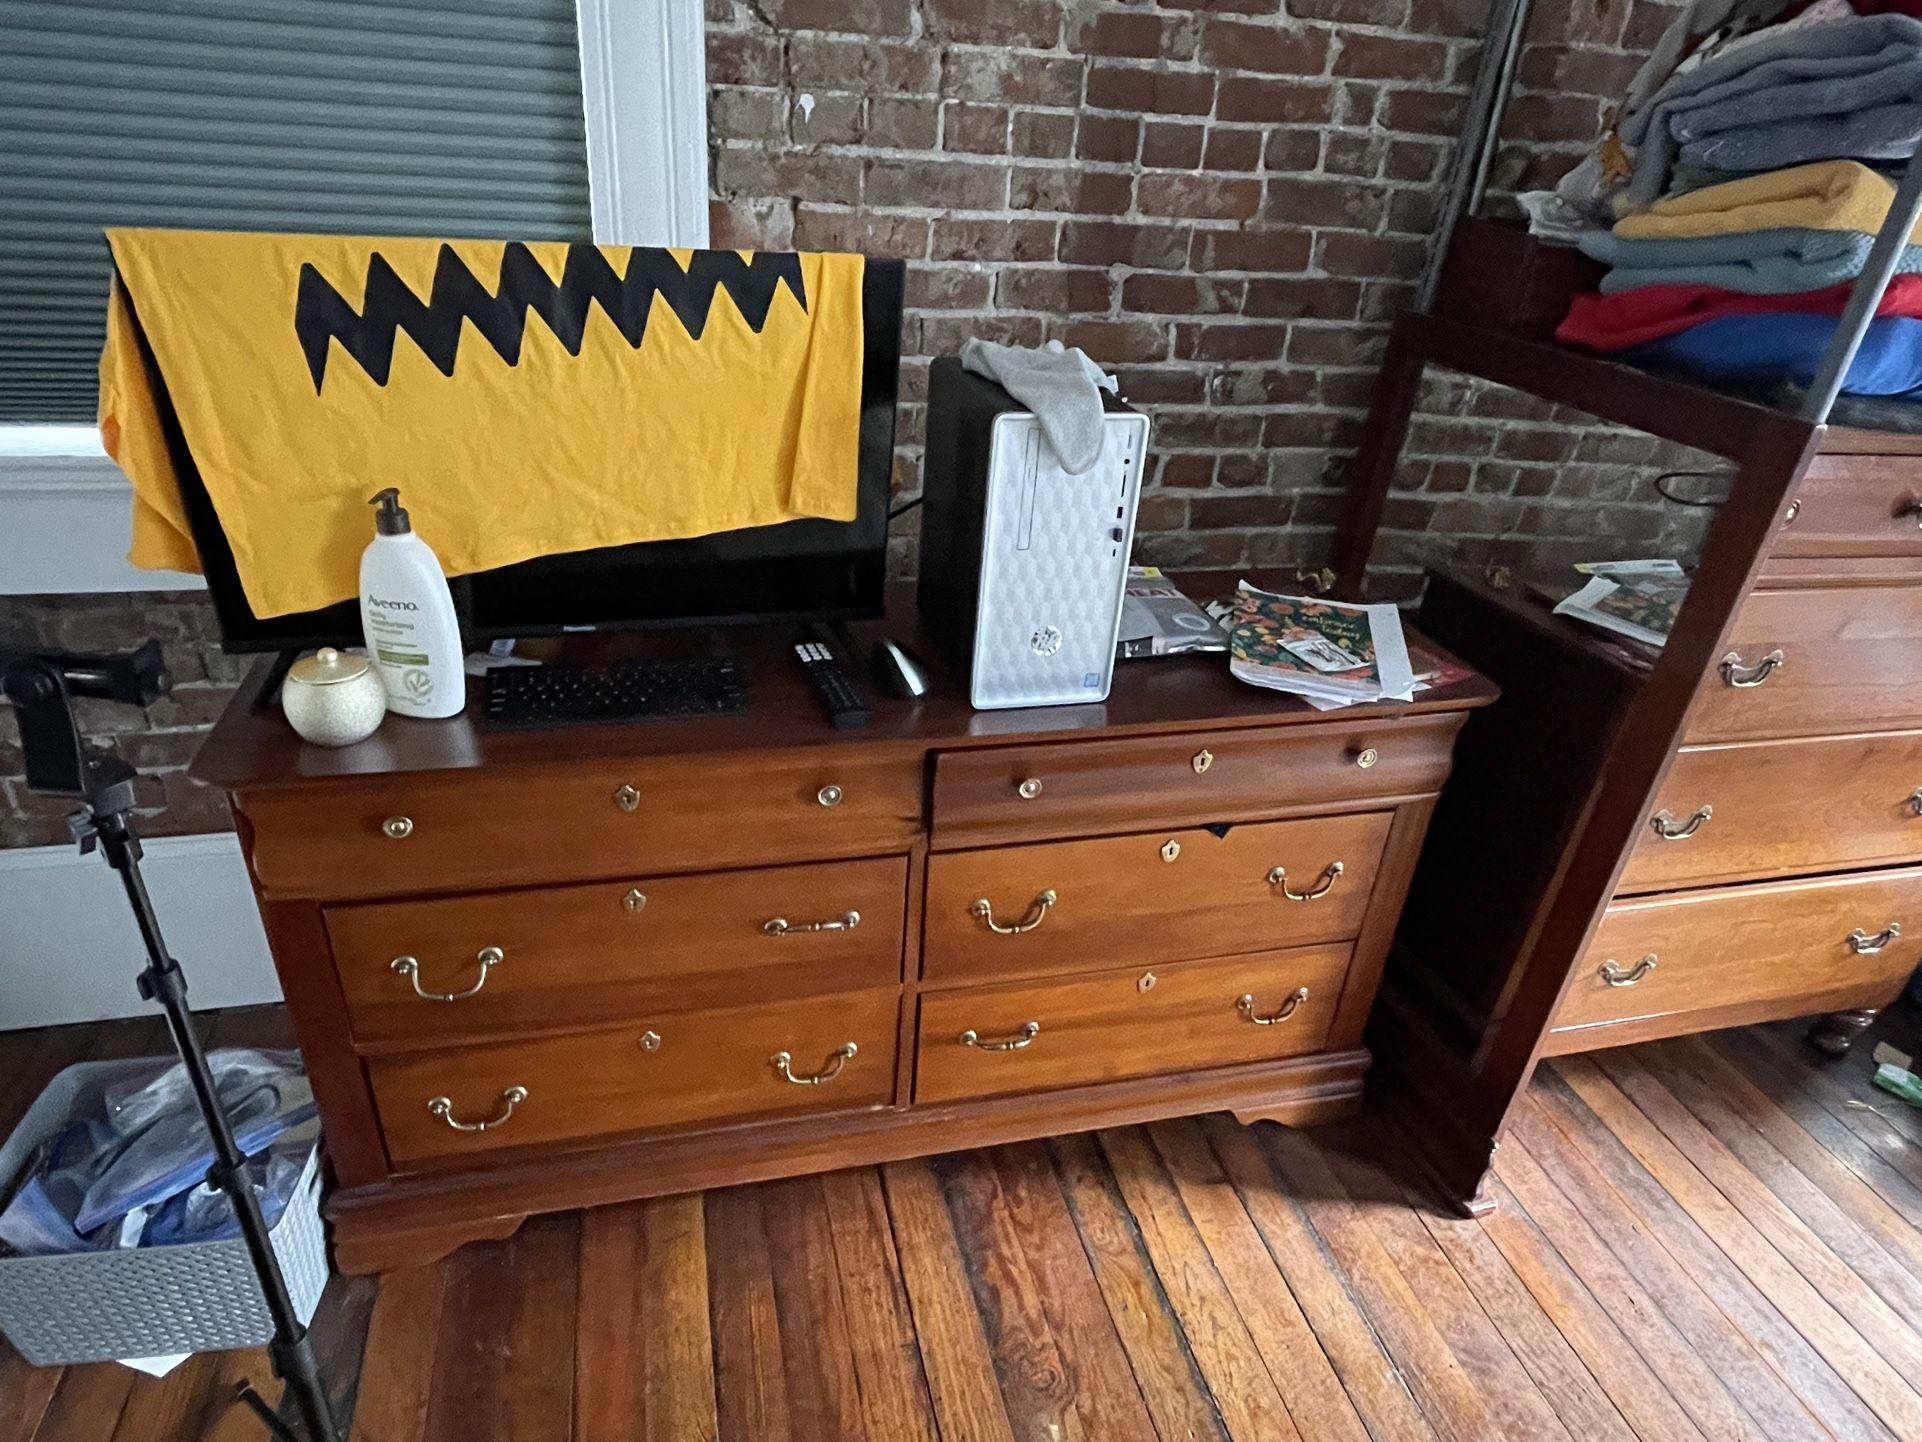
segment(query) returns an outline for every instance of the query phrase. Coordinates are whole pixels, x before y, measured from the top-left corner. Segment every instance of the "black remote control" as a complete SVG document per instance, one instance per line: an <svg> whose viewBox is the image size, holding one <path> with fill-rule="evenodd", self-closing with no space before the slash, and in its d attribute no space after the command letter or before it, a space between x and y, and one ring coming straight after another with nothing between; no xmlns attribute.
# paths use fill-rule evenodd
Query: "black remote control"
<svg viewBox="0 0 1922 1442"><path fill-rule="evenodd" d="M845 729L866 725L871 719L872 709L856 690L830 648L819 641L804 640L794 644L794 652L804 675L831 722L837 728Z"/></svg>

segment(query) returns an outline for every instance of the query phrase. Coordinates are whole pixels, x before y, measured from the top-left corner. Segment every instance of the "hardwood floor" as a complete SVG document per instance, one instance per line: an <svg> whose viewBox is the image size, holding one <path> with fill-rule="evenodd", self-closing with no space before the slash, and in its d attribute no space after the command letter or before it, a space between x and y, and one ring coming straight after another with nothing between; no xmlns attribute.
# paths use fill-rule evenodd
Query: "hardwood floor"
<svg viewBox="0 0 1922 1442"><path fill-rule="evenodd" d="M1409 1142L1382 1116L1304 1134L1210 1117L532 1220L513 1241L470 1246L439 1265L332 1285L314 1330L356 1442L640 1442L1074 1442L1469 1442L1695 1442L1922 1438L1922 1114L1869 1086L1868 1041L1841 1063L1818 1058L1784 1025L1562 1059L1546 1068L1499 1157L1496 1213L1477 1223L1435 1213L1405 1166ZM226 1399L239 1376L273 1387L259 1354L202 1355L159 1381L111 1365L36 1371L0 1344L0 1442L259 1438L262 1429ZM1 1130L55 1068L79 1057L158 1050L158 1023L0 1036ZM215 1044L277 1039L279 1016L230 1012L210 1021ZM1884 1020L1877 1032L1912 1050L1922 1028L1912 1011Z"/></svg>

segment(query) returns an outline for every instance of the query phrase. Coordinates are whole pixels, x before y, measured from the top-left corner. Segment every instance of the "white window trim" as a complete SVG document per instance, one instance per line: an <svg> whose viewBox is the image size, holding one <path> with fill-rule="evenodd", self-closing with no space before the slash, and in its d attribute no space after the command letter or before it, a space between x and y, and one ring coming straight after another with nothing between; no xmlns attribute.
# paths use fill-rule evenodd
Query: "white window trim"
<svg viewBox="0 0 1922 1442"><path fill-rule="evenodd" d="M703 0L577 0L593 237L603 243L702 247L708 241L705 41ZM124 559L130 527L131 492L123 473L104 453L95 427L82 425L0 425L0 595L193 589L204 584L198 575L137 569Z"/></svg>

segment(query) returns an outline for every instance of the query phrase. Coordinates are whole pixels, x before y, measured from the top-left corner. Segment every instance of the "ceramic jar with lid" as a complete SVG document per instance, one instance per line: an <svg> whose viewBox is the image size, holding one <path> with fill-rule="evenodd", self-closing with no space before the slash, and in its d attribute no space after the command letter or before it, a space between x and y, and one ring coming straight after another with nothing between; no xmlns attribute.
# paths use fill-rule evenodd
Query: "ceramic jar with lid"
<svg viewBox="0 0 1922 1442"><path fill-rule="evenodd" d="M282 689L282 707L291 726L305 740L323 746L347 746L368 738L379 727L386 711L386 691L380 676L371 659L325 647L291 666Z"/></svg>

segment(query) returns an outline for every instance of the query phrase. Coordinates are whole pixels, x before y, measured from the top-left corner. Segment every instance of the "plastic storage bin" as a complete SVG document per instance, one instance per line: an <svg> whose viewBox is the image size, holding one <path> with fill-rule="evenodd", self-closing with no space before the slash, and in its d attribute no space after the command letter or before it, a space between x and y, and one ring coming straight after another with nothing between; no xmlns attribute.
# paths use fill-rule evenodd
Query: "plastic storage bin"
<svg viewBox="0 0 1922 1442"><path fill-rule="evenodd" d="M242 1239L51 1256L0 1258L0 1329L27 1360L37 1365L66 1365L114 1359L263 1346L273 1337L273 1325ZM319 1208L321 1178L316 1147L270 1237L301 1319L310 1319L329 1275ZM39 1145L65 1125L82 1090L152 1070L155 1059L75 1064L55 1076L0 1151L0 1190L8 1187Z"/></svg>

